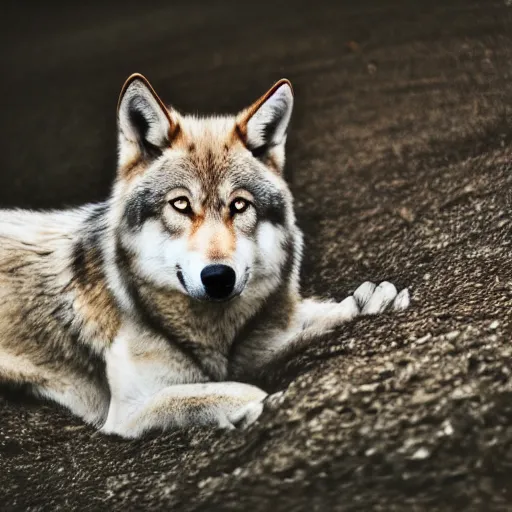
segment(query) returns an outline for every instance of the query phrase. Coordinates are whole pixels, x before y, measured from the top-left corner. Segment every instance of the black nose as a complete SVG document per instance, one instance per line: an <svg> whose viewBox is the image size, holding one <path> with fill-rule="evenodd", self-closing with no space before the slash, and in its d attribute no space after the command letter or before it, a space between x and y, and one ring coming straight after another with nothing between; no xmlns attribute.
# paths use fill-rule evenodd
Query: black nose
<svg viewBox="0 0 512 512"><path fill-rule="evenodd" d="M233 290L236 279L235 271L229 266L218 264L209 265L204 268L201 273L201 280L209 297L216 299L220 299L227 298Z"/></svg>

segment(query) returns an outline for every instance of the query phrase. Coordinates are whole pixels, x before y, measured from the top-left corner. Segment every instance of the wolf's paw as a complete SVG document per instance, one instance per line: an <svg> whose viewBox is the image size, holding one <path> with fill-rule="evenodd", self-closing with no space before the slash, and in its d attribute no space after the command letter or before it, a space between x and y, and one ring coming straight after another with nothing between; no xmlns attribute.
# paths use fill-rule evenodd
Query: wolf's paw
<svg viewBox="0 0 512 512"><path fill-rule="evenodd" d="M284 390L282 390L269 395L265 398L264 402L264 406L266 410L276 410L280 408L284 400L284 396L285 394Z"/></svg>
<svg viewBox="0 0 512 512"><path fill-rule="evenodd" d="M361 314L360 308L354 296L349 296L339 303L338 306L340 309L342 321L349 321L353 319Z"/></svg>
<svg viewBox="0 0 512 512"><path fill-rule="evenodd" d="M367 281L358 287L353 296L357 304L360 309L361 315L373 315L381 313L387 310L403 311L410 305L410 296L407 287L398 294L396 288L391 282L384 281L377 286L373 283Z"/></svg>
<svg viewBox="0 0 512 512"><path fill-rule="evenodd" d="M263 401L253 401L244 405L232 413L228 417L228 421L230 425L228 428L245 428L254 423L261 414L264 406Z"/></svg>

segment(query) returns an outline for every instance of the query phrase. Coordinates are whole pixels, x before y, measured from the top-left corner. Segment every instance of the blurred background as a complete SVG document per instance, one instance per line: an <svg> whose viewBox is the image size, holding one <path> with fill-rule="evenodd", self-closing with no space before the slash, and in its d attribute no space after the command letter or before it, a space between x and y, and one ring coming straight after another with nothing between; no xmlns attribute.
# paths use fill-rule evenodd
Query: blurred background
<svg viewBox="0 0 512 512"><path fill-rule="evenodd" d="M130 2L52 2L28 3L8 1L2 3L3 42L0 51L2 112L0 118L0 207L61 207L105 198L113 179L116 162L115 111L118 94L126 77L136 71L146 74L164 100L184 112L235 112L254 100L283 75L292 80L296 91L296 107L289 144L290 179L307 179L307 169L313 159L322 158L324 144L340 149L335 162L346 165L343 155L350 146L363 141L369 151L367 124L394 109L398 88L438 88L441 92L457 69L460 48L451 51L449 43L434 59L428 57L429 46L444 38L449 41L465 30L466 12L478 20L472 28L476 38L509 34L509 26L492 1L469 5L464 1L441 2L393 0L323 1L269 1L201 0ZM420 98L415 109L432 108ZM458 77L459 89L473 86Z"/></svg>

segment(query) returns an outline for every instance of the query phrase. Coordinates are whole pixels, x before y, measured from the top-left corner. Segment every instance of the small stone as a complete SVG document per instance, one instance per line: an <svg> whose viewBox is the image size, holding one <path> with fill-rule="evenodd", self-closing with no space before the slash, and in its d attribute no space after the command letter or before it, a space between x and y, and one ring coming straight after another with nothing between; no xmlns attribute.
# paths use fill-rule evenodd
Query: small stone
<svg viewBox="0 0 512 512"><path fill-rule="evenodd" d="M411 457L412 460L422 460L427 459L430 455L430 451L423 447L417 450Z"/></svg>
<svg viewBox="0 0 512 512"><path fill-rule="evenodd" d="M427 393L424 391L420 389L415 392L411 399L411 403L414 404L424 404L432 402L437 399L438 394L431 393Z"/></svg>
<svg viewBox="0 0 512 512"><path fill-rule="evenodd" d="M420 345L425 343L432 338L432 335L430 333L420 338L415 341L416 344Z"/></svg>
<svg viewBox="0 0 512 512"><path fill-rule="evenodd" d="M466 386L464 387L458 388L453 391L451 397L455 400L462 400L470 398L472 398L474 395L473 391L468 387Z"/></svg>
<svg viewBox="0 0 512 512"><path fill-rule="evenodd" d="M404 206L404 207L399 208L397 211L398 215L404 220L409 223L413 223L415 219L415 215L411 209Z"/></svg>
<svg viewBox="0 0 512 512"><path fill-rule="evenodd" d="M459 336L460 332L461 331L455 330L450 332L444 335L447 340L452 340Z"/></svg>
<svg viewBox="0 0 512 512"><path fill-rule="evenodd" d="M497 320L493 321L489 326L489 329L494 330L498 328L500 322Z"/></svg>
<svg viewBox="0 0 512 512"><path fill-rule="evenodd" d="M444 435L449 436L453 435L454 431L453 426L452 426L450 421L449 420L445 420L442 425L442 432Z"/></svg>
<svg viewBox="0 0 512 512"><path fill-rule="evenodd" d="M212 480L212 478L211 477L207 477L206 479L199 481L197 485L198 487L198 488L202 489L208 485Z"/></svg>
<svg viewBox="0 0 512 512"><path fill-rule="evenodd" d="M359 385L358 391L364 392L364 393L376 391L380 384L381 383L376 383L372 384L364 384L360 386Z"/></svg>

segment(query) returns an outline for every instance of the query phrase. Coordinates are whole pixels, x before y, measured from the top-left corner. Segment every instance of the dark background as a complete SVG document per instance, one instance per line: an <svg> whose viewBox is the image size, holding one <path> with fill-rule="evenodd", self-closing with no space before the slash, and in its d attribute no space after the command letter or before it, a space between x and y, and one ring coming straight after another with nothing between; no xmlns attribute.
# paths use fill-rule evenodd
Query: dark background
<svg viewBox="0 0 512 512"><path fill-rule="evenodd" d="M282 76L292 80L297 101L289 139L287 172L306 239L306 259L303 273L304 293L343 298L362 281L388 279L412 290L413 303L406 313L359 320L313 342L303 352L270 370L261 384L269 391L285 389L284 402L265 411L256 425L242 432L177 431L131 443L103 437L56 407L24 403L0 394L0 502L5 510L177 509L182 510L510 510L512 458L512 263L511 259L512 149L512 6L508 0L256 2L191 0L186 2L1 3L0 207L56 208L105 198L115 174L116 146L115 112L118 94L126 76L136 71L146 74L164 100L185 112L235 112L250 103Z"/></svg>
<svg viewBox="0 0 512 512"><path fill-rule="evenodd" d="M489 2L476 6L463 0L446 2L442 11L431 1L374 0L317 2L299 1L157 1L150 2L3 2L0 95L2 99L0 199L1 206L61 207L105 198L115 173L115 110L120 89L125 79L136 70L146 75L166 102L185 112L237 112L265 92L276 80L284 76L292 80L296 94L296 108L289 148L291 176L306 175L313 158L321 158L324 148L315 143L333 138L341 165L346 165L345 149L352 145L350 130L357 126L365 137L365 150L372 152L370 121L377 119L378 111L400 106L399 88L408 97L420 89L432 87L440 92L454 86L461 93L479 87L478 78L458 72L473 50L465 52L453 46L455 39L476 35L483 45L487 38L510 35L507 19L496 8L500 3ZM419 95L414 109L420 110L432 107ZM469 32L463 15L475 17ZM400 116L412 118L417 115L404 111ZM429 57L433 44L439 55Z"/></svg>

